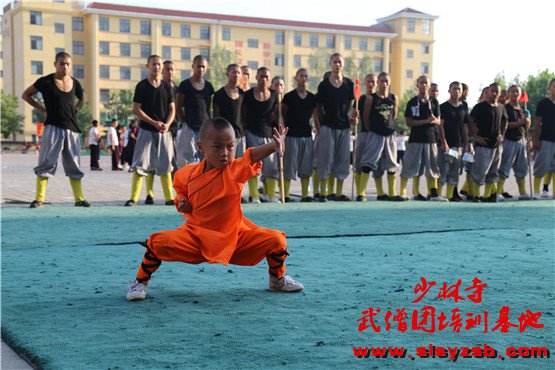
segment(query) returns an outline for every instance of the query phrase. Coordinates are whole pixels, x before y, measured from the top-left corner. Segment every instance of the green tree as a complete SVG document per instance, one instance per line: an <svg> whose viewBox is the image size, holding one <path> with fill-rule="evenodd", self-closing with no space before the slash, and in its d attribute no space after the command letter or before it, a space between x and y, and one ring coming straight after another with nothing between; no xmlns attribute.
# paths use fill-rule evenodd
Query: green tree
<svg viewBox="0 0 555 370"><path fill-rule="evenodd" d="M133 116L133 96L134 92L131 90L117 90L115 91L110 91L109 95L108 102L104 104L105 112L111 118L115 118L122 122L126 122L127 118Z"/></svg>
<svg viewBox="0 0 555 370"><path fill-rule="evenodd" d="M1 133L6 139L13 135L15 139L15 134L19 133L23 133L22 126L24 116L17 113L17 109L19 104L18 99L12 95L6 94L2 91L0 91L1 95Z"/></svg>
<svg viewBox="0 0 555 370"><path fill-rule="evenodd" d="M78 111L76 117L78 126L84 135L88 135L88 131L89 131L92 125L93 116L90 112L90 110L88 102L87 103L86 101L81 110Z"/></svg>
<svg viewBox="0 0 555 370"><path fill-rule="evenodd" d="M227 78L226 76L227 66L232 63L236 60L236 55L230 51L221 46L217 46L211 50L210 55L210 60L209 67L207 75L208 80L211 82L215 90L217 90L221 87L227 84Z"/></svg>
<svg viewBox="0 0 555 370"><path fill-rule="evenodd" d="M313 54L309 55L308 62L308 71L310 76L308 89L312 91L316 91L319 83L321 82L325 73L330 70L329 63L330 54L328 49L323 48L318 48Z"/></svg>

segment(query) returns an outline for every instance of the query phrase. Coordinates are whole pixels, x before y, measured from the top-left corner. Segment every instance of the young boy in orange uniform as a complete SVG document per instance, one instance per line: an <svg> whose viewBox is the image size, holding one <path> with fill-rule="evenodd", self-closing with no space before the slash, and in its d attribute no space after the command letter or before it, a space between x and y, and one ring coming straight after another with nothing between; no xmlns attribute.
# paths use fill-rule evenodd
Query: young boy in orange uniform
<svg viewBox="0 0 555 370"><path fill-rule="evenodd" d="M205 262L214 263L245 265L257 265L265 256L268 262L270 279L269 291L296 292L304 288L302 284L285 275L285 261L287 254L285 233L279 231L260 227L243 217L240 202L243 187L250 177L258 175L262 167L261 160L275 152L281 156L287 130L280 126L279 131L273 128L273 141L260 146L247 149L242 158L234 159L235 141L235 133L230 123L222 118L214 118L204 122L199 132L200 137L199 148L206 157L198 164L189 164L176 172L174 184L177 195L174 200L178 212L183 213L188 220L176 230L170 230L152 234L146 243L147 250L139 267L136 278L128 288L127 300L141 300L145 298L147 285L153 272L157 270L162 261L179 261L194 264Z"/></svg>

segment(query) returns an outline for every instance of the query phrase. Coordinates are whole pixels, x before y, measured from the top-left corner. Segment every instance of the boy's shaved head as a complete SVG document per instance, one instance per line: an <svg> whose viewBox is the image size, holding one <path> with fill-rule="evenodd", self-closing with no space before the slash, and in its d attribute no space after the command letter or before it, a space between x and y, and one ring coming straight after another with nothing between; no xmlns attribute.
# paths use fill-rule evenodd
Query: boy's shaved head
<svg viewBox="0 0 555 370"><path fill-rule="evenodd" d="M199 140L202 141L207 132L213 129L217 131L223 131L229 128L234 132L233 127L227 120L221 117L217 117L204 121L199 131Z"/></svg>

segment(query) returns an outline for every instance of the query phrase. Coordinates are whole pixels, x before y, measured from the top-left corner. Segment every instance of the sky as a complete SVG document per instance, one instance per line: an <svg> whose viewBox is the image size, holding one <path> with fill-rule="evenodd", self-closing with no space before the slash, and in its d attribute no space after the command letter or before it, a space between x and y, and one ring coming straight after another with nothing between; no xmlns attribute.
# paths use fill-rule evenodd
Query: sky
<svg viewBox="0 0 555 370"><path fill-rule="evenodd" d="M555 72L555 56L552 6L548 5L551 0L503 1L481 0L409 0L365 1L345 0L337 1L303 0L159 0L155 2L142 0L100 0L104 2L150 7L154 6L171 9L283 19L367 26L377 23L376 19L388 16L407 7L439 17L435 22L432 78L440 86L440 101L447 100L449 83L455 80L467 83L470 87L469 103L476 101L482 86L489 85L498 73L503 73L508 81L519 74L521 81L546 69Z"/></svg>

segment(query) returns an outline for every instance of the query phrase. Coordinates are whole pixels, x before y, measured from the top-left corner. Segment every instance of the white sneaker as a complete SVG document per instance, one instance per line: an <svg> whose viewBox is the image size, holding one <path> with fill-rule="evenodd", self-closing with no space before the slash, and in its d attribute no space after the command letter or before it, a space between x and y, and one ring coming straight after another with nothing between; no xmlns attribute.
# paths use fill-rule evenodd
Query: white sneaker
<svg viewBox="0 0 555 370"><path fill-rule="evenodd" d="M430 197L429 201L442 202L446 202L450 201L446 198L442 196L439 196L435 197Z"/></svg>
<svg viewBox="0 0 555 370"><path fill-rule="evenodd" d="M544 198L548 198L549 196L549 192L545 190L544 189L541 193L541 197Z"/></svg>
<svg viewBox="0 0 555 370"><path fill-rule="evenodd" d="M127 300L131 301L142 300L146 298L147 286L144 284L139 282L135 279L136 280L130 280L130 285L128 286L127 293Z"/></svg>
<svg viewBox="0 0 555 370"><path fill-rule="evenodd" d="M254 204L260 204L261 202L259 198L253 198L249 197L249 203Z"/></svg>
<svg viewBox="0 0 555 370"><path fill-rule="evenodd" d="M265 194L260 194L259 197L260 201L263 202L268 202L269 200L268 196L264 195Z"/></svg>
<svg viewBox="0 0 555 370"><path fill-rule="evenodd" d="M541 195L539 194L534 194L532 197L533 200L539 200L541 199Z"/></svg>
<svg viewBox="0 0 555 370"><path fill-rule="evenodd" d="M521 200L531 200L531 196L528 194L523 194L521 195L520 195L518 199Z"/></svg>
<svg viewBox="0 0 555 370"><path fill-rule="evenodd" d="M502 196L504 195L498 194L495 196L497 197L497 201L500 202L505 200L506 199Z"/></svg>
<svg viewBox="0 0 555 370"><path fill-rule="evenodd" d="M269 282L269 286L268 291L292 292L298 292L304 289L304 287L301 283L296 281L289 276L285 276L280 279L274 276L270 276Z"/></svg>
<svg viewBox="0 0 555 370"><path fill-rule="evenodd" d="M268 201L270 203L281 203L281 201L277 196L275 197L269 198Z"/></svg>

